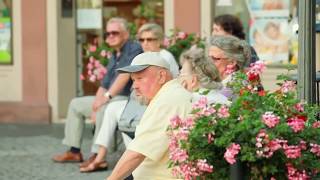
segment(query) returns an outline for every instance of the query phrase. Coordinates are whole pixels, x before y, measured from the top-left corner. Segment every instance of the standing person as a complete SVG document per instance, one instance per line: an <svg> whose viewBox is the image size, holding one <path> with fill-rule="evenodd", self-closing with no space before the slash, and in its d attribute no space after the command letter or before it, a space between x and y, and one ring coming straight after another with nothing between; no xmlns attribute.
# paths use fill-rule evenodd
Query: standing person
<svg viewBox="0 0 320 180"><path fill-rule="evenodd" d="M126 102L129 94L132 83L130 80L130 75L124 73L119 75L116 69L129 65L134 57L142 52L141 46L138 44L129 40L129 32L127 22L124 18L112 18L107 22L106 31L107 38L106 43L115 50L113 53L107 68L107 74L104 78L95 96L90 96L74 98L70 103L65 127L65 136L62 143L70 147L70 149L64 153L54 156L53 159L56 162L81 162L83 159L80 147L81 147L82 138L85 122L85 118L90 117L96 126L93 140L95 140L99 132L105 107L115 109L123 107L123 102ZM92 145L91 151L93 154L85 164L93 159L96 155L98 149L98 145Z"/></svg>
<svg viewBox="0 0 320 180"><path fill-rule="evenodd" d="M121 73L131 73L131 77L133 81L133 88L140 102L147 104L147 108L136 130L135 137L129 145L127 149L118 162L112 173L107 179L110 180L116 180L123 179L130 175L132 171L134 179L174 179L167 164L169 159L168 155L169 141L166 130L172 117L177 115L183 118L187 116L191 109L191 105L192 95L176 80L172 80L172 76L169 70L169 64L156 52L147 52L136 56L130 66L118 69Z"/></svg>
<svg viewBox="0 0 320 180"><path fill-rule="evenodd" d="M111 145L112 139L115 133L118 122L123 111L125 106L125 103L121 108L115 109L111 109L107 107L105 111L104 118L100 131L95 142L99 147L98 153L94 160L90 164L86 164L86 166L81 166L80 169L81 172L92 172L100 170L105 168L107 164L106 159L105 161L108 151L108 149ZM158 24L152 23L149 23L142 25L138 31L137 38L141 45L144 52L158 52L169 65L169 69L174 78L178 75L179 71L178 66L172 54L166 50L161 48L161 43L163 39L163 32L162 28ZM126 134L122 133L122 136L126 147L132 139ZM130 99L130 101L134 101L134 99ZM145 108L143 107L136 107L139 108ZM151 58L150 61L154 61Z"/></svg>
<svg viewBox="0 0 320 180"><path fill-rule="evenodd" d="M212 31L212 35L231 35L236 37L242 40L245 40L245 34L243 28L243 26L239 18L233 15L227 14L223 15L221 15L214 18L213 22ZM247 62L246 66L250 65L250 64L255 62L259 60L259 58L254 48L253 47L249 47L251 48L251 58L249 62Z"/></svg>

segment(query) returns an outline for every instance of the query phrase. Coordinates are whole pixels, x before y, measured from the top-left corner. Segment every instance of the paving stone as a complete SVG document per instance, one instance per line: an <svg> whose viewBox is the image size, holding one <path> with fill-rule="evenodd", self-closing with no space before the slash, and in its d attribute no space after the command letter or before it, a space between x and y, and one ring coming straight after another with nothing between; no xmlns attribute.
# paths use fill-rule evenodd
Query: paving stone
<svg viewBox="0 0 320 180"><path fill-rule="evenodd" d="M110 165L109 169L105 171L90 173L80 173L79 170L78 163L66 163L62 164L53 162L50 158L54 155L65 151L67 147L61 144L63 133L64 124L42 125L24 125L0 124L0 180L81 180L85 180L92 179L103 180L110 174L114 166L120 157L124 150L124 145L120 144L117 151L109 153L107 160ZM89 157L90 153L90 147L92 138L91 127L87 126L85 130L85 134L83 140L82 150L85 157Z"/></svg>

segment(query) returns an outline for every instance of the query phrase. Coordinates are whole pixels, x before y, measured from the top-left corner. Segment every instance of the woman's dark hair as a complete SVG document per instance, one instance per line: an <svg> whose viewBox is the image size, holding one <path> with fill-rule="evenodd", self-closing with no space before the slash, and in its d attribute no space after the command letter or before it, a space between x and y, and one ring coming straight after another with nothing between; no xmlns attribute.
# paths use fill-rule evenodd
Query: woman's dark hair
<svg viewBox="0 0 320 180"><path fill-rule="evenodd" d="M239 18L235 16L228 14L224 14L226 15L221 15L214 18L214 24L221 26L223 29L225 31L231 34L232 35L244 40L245 38L245 34L243 31L243 27L241 22Z"/></svg>

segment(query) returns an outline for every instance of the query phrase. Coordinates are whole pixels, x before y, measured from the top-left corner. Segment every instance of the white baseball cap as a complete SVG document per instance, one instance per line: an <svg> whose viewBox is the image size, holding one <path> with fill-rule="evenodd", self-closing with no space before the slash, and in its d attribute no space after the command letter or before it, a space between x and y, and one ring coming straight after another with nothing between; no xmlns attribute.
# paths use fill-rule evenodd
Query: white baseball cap
<svg viewBox="0 0 320 180"><path fill-rule="evenodd" d="M145 69L150 66L156 66L165 68L169 70L170 70L170 66L163 58L160 54L159 52L146 52L138 55L134 58L131 64L131 65L120 68L116 70L120 73L132 73L141 71Z"/></svg>

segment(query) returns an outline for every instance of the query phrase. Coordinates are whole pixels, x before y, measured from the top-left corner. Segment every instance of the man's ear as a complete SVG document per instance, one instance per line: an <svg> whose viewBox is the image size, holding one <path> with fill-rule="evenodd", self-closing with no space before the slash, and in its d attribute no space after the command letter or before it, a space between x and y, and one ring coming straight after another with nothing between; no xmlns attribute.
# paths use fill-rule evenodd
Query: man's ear
<svg viewBox="0 0 320 180"><path fill-rule="evenodd" d="M161 84L165 84L167 80L167 74L168 72L164 70L161 69L159 72L159 83Z"/></svg>

